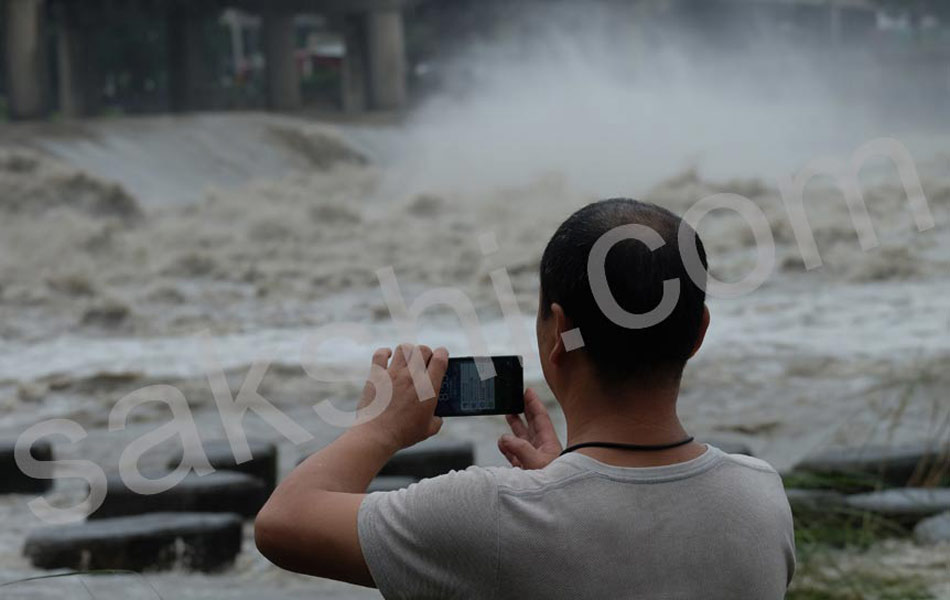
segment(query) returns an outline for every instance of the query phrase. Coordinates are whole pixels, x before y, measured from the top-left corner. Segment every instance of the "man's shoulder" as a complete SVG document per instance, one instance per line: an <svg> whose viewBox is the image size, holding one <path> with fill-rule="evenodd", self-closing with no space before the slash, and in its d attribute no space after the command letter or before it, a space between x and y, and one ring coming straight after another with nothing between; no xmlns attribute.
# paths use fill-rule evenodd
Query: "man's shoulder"
<svg viewBox="0 0 950 600"><path fill-rule="evenodd" d="M788 512L788 503L784 488L783 480L777 471L767 462L761 459L741 454L724 454L722 465L717 474L718 486L726 486L734 492L741 490L741 494L730 494L730 502L734 502L741 498L745 498L749 503L768 511Z"/></svg>
<svg viewBox="0 0 950 600"><path fill-rule="evenodd" d="M764 460L746 455L740 454L724 454L715 478L721 486L725 480L730 487L744 489L753 496L761 499L764 496L774 496L784 502L785 498L783 480L774 467Z"/></svg>
<svg viewBox="0 0 950 600"><path fill-rule="evenodd" d="M572 483L579 479L598 478L598 471L581 469L568 460L553 462L543 469L531 470L505 466L472 466L463 470L455 471L430 479L424 480L418 485L424 488L452 489L463 493L468 490L474 493L476 489L485 492L522 495L543 492ZM710 466L719 466L715 479L726 477L747 482L752 487L758 488L766 482L772 484L763 487L781 487L781 478L775 469L766 461L746 455L727 454L717 449L716 453L722 459L711 462Z"/></svg>
<svg viewBox="0 0 950 600"><path fill-rule="evenodd" d="M429 480L424 480L419 484L425 484L460 489L489 488L502 494L540 492L546 490L578 475L578 470L556 462L542 469L530 470L507 466L472 466L460 471L453 471Z"/></svg>
<svg viewBox="0 0 950 600"><path fill-rule="evenodd" d="M743 468L776 477L779 477L778 472L769 463L762 459L742 454L732 454L724 453L724 458L727 463Z"/></svg>

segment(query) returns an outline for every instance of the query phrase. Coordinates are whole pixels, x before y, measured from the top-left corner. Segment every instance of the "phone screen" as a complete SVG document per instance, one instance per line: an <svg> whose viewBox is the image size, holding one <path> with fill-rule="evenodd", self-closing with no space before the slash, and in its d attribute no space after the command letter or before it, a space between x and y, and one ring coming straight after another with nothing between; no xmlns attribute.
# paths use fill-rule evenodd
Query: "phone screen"
<svg viewBox="0 0 950 600"><path fill-rule="evenodd" d="M492 357L462 357L449 359L448 366L440 391L435 414L439 416L468 416L498 414L515 414L524 412L523 399L523 372L521 356L496 356Z"/></svg>

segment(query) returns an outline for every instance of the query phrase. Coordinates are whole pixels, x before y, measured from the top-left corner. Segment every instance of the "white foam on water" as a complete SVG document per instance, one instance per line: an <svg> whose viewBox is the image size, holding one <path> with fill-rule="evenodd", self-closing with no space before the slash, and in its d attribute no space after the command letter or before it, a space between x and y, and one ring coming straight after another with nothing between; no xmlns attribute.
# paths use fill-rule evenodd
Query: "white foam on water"
<svg viewBox="0 0 950 600"><path fill-rule="evenodd" d="M713 358L719 349L746 349L750 356L786 353L815 356L884 358L907 353L930 355L950 351L950 281L938 281L808 288L801 290L760 290L742 298L726 300L709 299L712 320L702 355ZM404 331L388 323L363 324L368 339L324 338L326 328L265 329L224 335L202 334L147 338L64 336L44 342L10 342L0 348L0 380L27 381L54 375L82 378L104 373L135 373L158 378L189 378L204 375L208 343L215 361L226 370L264 361L287 365L308 363L342 366L362 366L376 347L392 347L406 339ZM533 351L526 356L527 378L539 378L533 317L524 317L514 336L505 321L484 321L479 330L490 354L510 354L525 346ZM433 347L444 346L454 355L471 355L475 347L456 320L432 319L420 323L415 340ZM314 347L313 340L323 339L320 345ZM313 356L303 354L317 348Z"/></svg>

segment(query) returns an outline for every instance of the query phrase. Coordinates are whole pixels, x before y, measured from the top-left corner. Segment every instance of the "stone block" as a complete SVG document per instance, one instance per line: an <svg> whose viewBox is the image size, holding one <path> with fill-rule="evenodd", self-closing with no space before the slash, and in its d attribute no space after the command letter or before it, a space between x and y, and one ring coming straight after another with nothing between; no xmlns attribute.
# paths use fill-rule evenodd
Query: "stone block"
<svg viewBox="0 0 950 600"><path fill-rule="evenodd" d="M247 474L225 471L218 471L205 476L191 473L175 487L157 494L140 494L129 490L118 476L109 476L107 495L102 505L89 518L95 519L160 512L227 513L234 513L248 518L254 517L266 501L268 494L262 481Z"/></svg>
<svg viewBox="0 0 950 600"><path fill-rule="evenodd" d="M913 524L931 516L950 510L950 488L897 488L880 491L851 495L846 498L846 504L852 508L875 513L887 518L906 524Z"/></svg>
<svg viewBox="0 0 950 600"><path fill-rule="evenodd" d="M788 488L786 494L791 508L794 514L820 514L839 509L845 506L845 495L834 491Z"/></svg>
<svg viewBox="0 0 950 600"><path fill-rule="evenodd" d="M868 446L852 448L832 448L808 457L795 467L795 471L842 475L865 475L875 477L887 484L902 486L910 482L917 472L918 468L924 469L940 460L947 460L946 455L938 448L928 444L913 444L901 446Z"/></svg>
<svg viewBox="0 0 950 600"><path fill-rule="evenodd" d="M439 441L437 442L426 442L397 452L384 466L380 472L380 476L406 476L418 479L430 478L447 473L452 470L462 471L475 463L474 445L467 442L455 442Z"/></svg>
<svg viewBox="0 0 950 600"><path fill-rule="evenodd" d="M148 515L106 519L74 525L47 527L35 530L28 535L23 550L25 556L38 568L88 570L113 569L140 571L180 568L198 571L215 571L231 565L241 548L243 525L238 515L224 514L157 513Z"/></svg>
<svg viewBox="0 0 950 600"><path fill-rule="evenodd" d="M15 445L14 441L0 443L0 493L41 494L52 488L53 479L35 479L24 474L16 464L14 451ZM33 458L40 461L53 461L53 452L52 447L48 442L38 441L33 444L31 451Z"/></svg>
<svg viewBox="0 0 950 600"><path fill-rule="evenodd" d="M931 545L941 543L950 543L950 511L919 521L913 532L914 538L917 543L923 545Z"/></svg>
<svg viewBox="0 0 950 600"><path fill-rule="evenodd" d="M205 454L211 466L217 470L234 471L253 476L263 481L268 492L272 492L276 486L278 469L278 451L275 444L260 440L247 440L252 454L252 459L238 465L230 444L227 440L216 440L203 443ZM175 469L181 462L183 453L179 452L170 459L167 466L171 469Z"/></svg>

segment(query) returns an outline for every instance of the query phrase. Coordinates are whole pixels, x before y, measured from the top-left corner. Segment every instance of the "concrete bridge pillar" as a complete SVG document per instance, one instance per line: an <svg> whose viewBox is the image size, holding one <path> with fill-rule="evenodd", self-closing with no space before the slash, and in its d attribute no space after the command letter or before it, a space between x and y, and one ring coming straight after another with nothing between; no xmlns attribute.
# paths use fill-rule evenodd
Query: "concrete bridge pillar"
<svg viewBox="0 0 950 600"><path fill-rule="evenodd" d="M360 15L345 15L342 20L342 28L345 48L343 57L341 78L342 108L344 112L354 114L366 111L368 107L368 81L366 59L366 26L365 19Z"/></svg>
<svg viewBox="0 0 950 600"><path fill-rule="evenodd" d="M49 90L48 77L45 28L46 24L45 0L6 0L5 25L5 51L7 80L6 84L10 118L25 119L44 117L49 109L48 94Z"/></svg>
<svg viewBox="0 0 950 600"><path fill-rule="evenodd" d="M395 9L370 11L366 18L366 43L369 78L369 95L371 109L396 109L405 105L407 96L405 41L403 15L401 10Z"/></svg>
<svg viewBox="0 0 950 600"><path fill-rule="evenodd" d="M82 19L71 10L64 10L59 19L57 47L59 106L63 115L69 119L97 114L100 106L101 83L94 53L94 32L92 23Z"/></svg>
<svg viewBox="0 0 950 600"><path fill-rule="evenodd" d="M207 14L188 10L176 4L167 15L167 36L169 83L169 105L171 110L177 112L205 108L209 106L206 96L209 87L213 84L209 61L204 43L202 27Z"/></svg>
<svg viewBox="0 0 950 600"><path fill-rule="evenodd" d="M299 71L296 61L296 32L293 13L287 13L268 11L262 15L263 45L266 67L267 94L269 107L276 110L297 110L303 105Z"/></svg>

